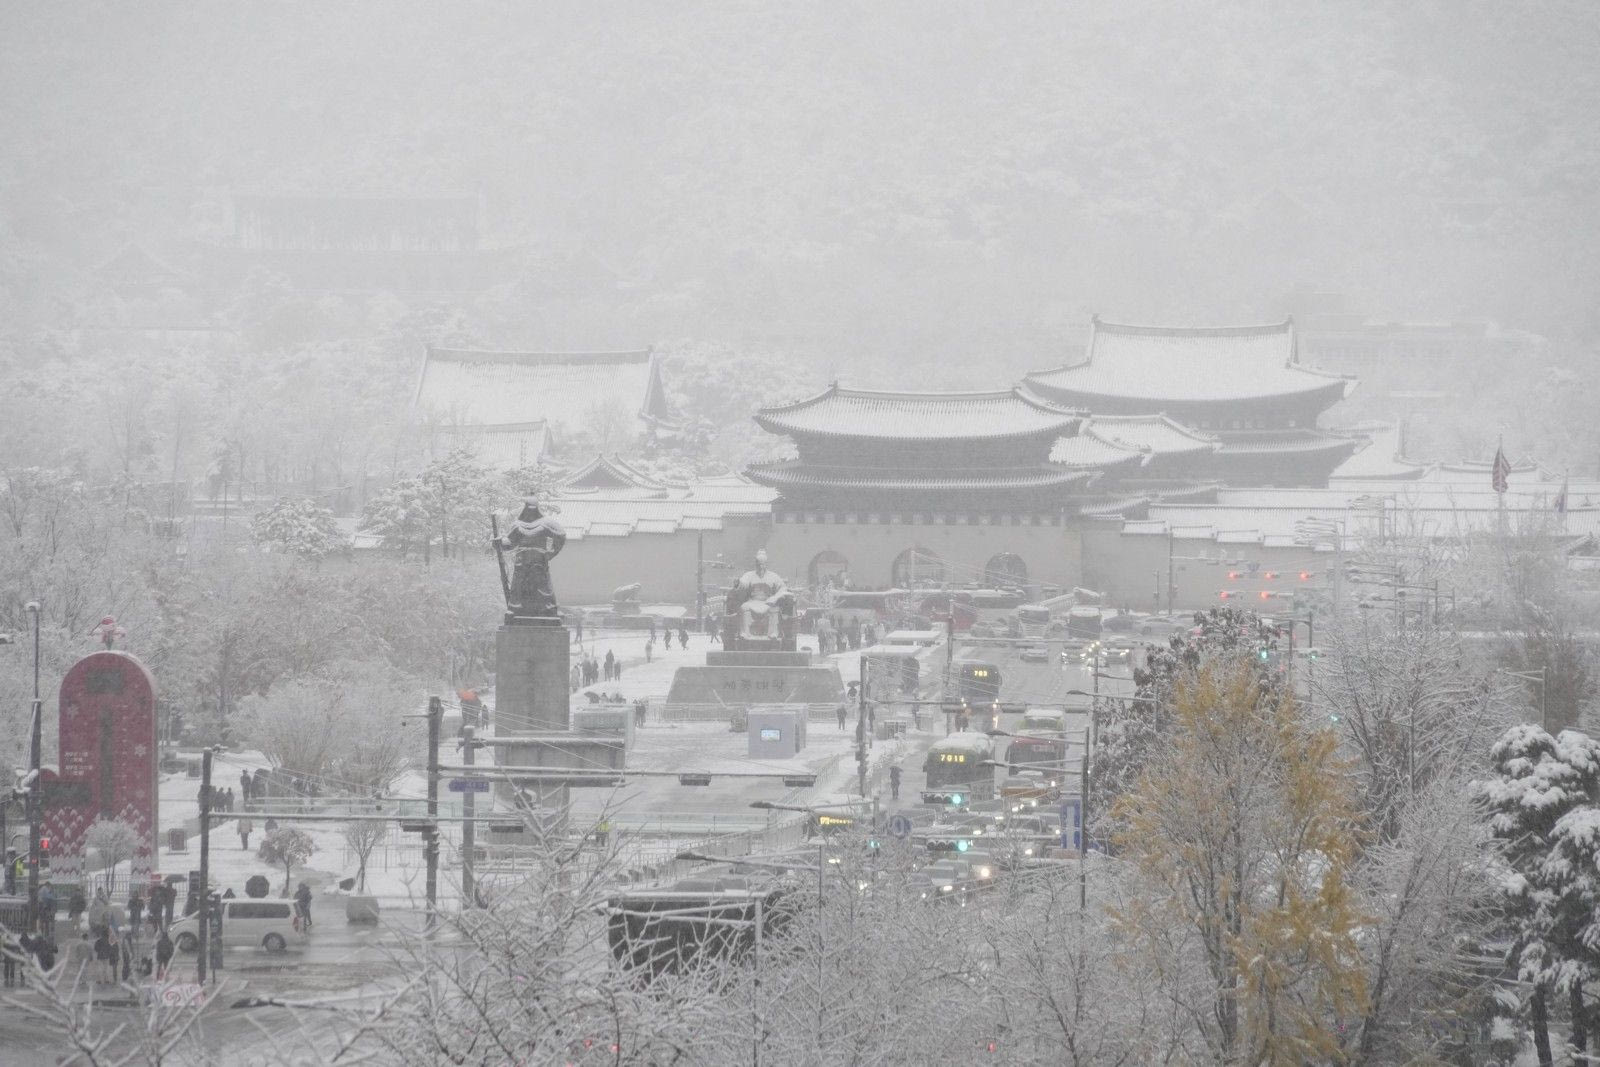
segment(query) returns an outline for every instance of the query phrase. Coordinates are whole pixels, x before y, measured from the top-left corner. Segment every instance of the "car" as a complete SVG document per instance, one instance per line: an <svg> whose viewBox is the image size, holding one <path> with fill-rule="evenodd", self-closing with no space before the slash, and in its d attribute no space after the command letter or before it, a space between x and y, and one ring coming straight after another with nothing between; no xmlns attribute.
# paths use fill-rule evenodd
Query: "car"
<svg viewBox="0 0 1600 1067"><path fill-rule="evenodd" d="M1138 627L1138 618L1132 614L1126 613L1120 613L1102 618L1102 628L1107 631L1120 632L1130 632Z"/></svg>
<svg viewBox="0 0 1600 1067"><path fill-rule="evenodd" d="M1001 867L989 851L970 851L962 856L968 864L972 879L980 886L992 884Z"/></svg>
<svg viewBox="0 0 1600 1067"><path fill-rule="evenodd" d="M282 953L291 944L305 944L306 933L296 928L293 904L290 900L228 899L221 902L223 909L222 938L224 947L233 945L262 948L271 953ZM174 920L168 931L179 951L194 952L199 948L199 912Z"/></svg>
<svg viewBox="0 0 1600 1067"><path fill-rule="evenodd" d="M933 886L940 899L956 900L963 903L973 887L974 876L970 865L963 860L949 859L941 859L922 868L922 872L930 878Z"/></svg>
<svg viewBox="0 0 1600 1067"><path fill-rule="evenodd" d="M1048 649L1031 647L1023 649L1020 655L1021 662L1032 663L1047 663L1049 659Z"/></svg>

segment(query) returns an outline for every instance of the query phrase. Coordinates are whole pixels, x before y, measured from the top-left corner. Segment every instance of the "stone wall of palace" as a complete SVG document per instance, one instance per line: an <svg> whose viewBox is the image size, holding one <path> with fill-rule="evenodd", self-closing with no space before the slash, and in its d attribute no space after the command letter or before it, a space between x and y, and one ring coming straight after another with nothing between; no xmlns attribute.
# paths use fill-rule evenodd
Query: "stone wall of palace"
<svg viewBox="0 0 1600 1067"><path fill-rule="evenodd" d="M771 527L767 547L770 565L791 582L809 585L814 575L847 571L853 587L865 589L907 585L911 567L923 581L945 580L954 584L990 585L990 574L999 570L1022 579L1030 588L1052 586L1066 591L1079 583L1083 565L1080 532L1076 526L1058 516L988 515L950 516L960 522L921 521L788 521L781 512Z"/></svg>

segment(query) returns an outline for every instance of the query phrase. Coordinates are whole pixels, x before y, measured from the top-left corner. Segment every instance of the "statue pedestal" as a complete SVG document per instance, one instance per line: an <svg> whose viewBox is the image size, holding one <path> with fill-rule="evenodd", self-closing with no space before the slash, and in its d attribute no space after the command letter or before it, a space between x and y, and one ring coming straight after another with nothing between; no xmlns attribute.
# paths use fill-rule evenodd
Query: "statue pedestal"
<svg viewBox="0 0 1600 1067"><path fill-rule="evenodd" d="M498 627L496 638L495 731L500 736L567 731L570 723L569 681L570 659L570 634L558 621L517 620Z"/></svg>
<svg viewBox="0 0 1600 1067"><path fill-rule="evenodd" d="M844 699L844 686L838 669L831 662L813 663L810 652L760 651L713 651L706 653L706 665L681 667L676 670L667 703L747 705L753 703L836 703Z"/></svg>

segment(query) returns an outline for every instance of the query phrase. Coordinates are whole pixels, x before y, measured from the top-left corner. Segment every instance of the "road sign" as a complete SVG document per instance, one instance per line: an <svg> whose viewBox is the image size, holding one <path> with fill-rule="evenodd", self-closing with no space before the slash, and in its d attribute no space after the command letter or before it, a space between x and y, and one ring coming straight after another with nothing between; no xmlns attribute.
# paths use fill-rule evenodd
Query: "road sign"
<svg viewBox="0 0 1600 1067"><path fill-rule="evenodd" d="M448 791L462 793L470 792L475 793L484 793L490 790L490 782L486 779L453 778L448 781Z"/></svg>
<svg viewBox="0 0 1600 1067"><path fill-rule="evenodd" d="M432 828L432 823L427 821L413 820L402 820L399 824L402 832L415 833L425 833Z"/></svg>
<svg viewBox="0 0 1600 1067"><path fill-rule="evenodd" d="M1063 799L1060 811L1062 831L1061 836L1061 847L1079 850L1081 833L1081 799L1077 798Z"/></svg>
<svg viewBox="0 0 1600 1067"><path fill-rule="evenodd" d="M895 814L888 819L887 827L890 834L898 839L906 839L912 834L914 825L911 819L903 814Z"/></svg>

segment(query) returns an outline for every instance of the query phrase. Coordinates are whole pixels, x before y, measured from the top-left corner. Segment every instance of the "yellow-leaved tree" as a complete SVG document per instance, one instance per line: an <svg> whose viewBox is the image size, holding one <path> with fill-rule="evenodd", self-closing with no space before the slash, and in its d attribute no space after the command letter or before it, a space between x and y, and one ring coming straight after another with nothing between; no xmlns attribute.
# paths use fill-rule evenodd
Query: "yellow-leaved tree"
<svg viewBox="0 0 1600 1067"><path fill-rule="evenodd" d="M1159 974L1175 1007L1192 1021L1205 1046L1191 1049L1192 1058L1243 1064L1319 1062L1342 1059L1344 1020L1358 1019L1365 997L1364 968L1357 937L1363 922L1347 879L1360 845L1355 789L1332 732L1302 720L1292 694L1274 685L1241 659L1206 662L1182 678L1174 690L1172 733L1118 804L1118 853L1141 872L1146 887L1113 916L1133 952L1128 961Z"/></svg>

